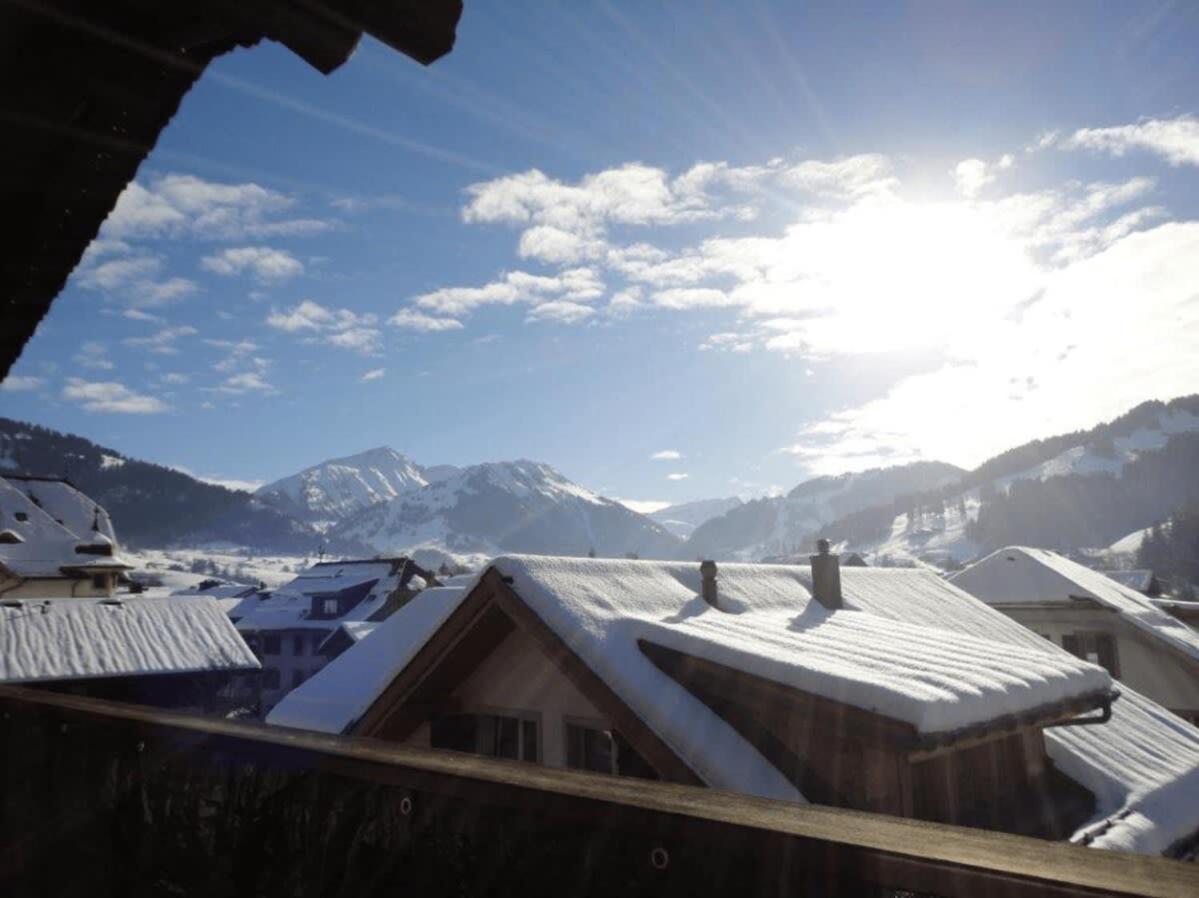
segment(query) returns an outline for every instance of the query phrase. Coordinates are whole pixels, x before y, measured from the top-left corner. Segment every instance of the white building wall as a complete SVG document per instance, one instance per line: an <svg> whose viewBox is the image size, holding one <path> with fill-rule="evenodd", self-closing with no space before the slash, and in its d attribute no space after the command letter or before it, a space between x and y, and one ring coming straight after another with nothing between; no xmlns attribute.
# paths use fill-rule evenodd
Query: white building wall
<svg viewBox="0 0 1199 898"><path fill-rule="evenodd" d="M507 637L452 694L464 710L501 714L508 711L516 716L534 715L539 723L542 763L554 767L566 767L566 724L568 720L602 729L609 729L612 725L545 655L535 641L524 631L516 630ZM429 747L429 725L421 724L407 740L407 744Z"/></svg>
<svg viewBox="0 0 1199 898"><path fill-rule="evenodd" d="M1169 710L1199 714L1199 664L1189 663L1164 644L1146 635L1125 622L1113 611L1095 608L1073 608L1069 606L1042 608L995 605L994 607L1060 646L1065 635L1087 631L1110 633L1115 639L1121 681Z"/></svg>

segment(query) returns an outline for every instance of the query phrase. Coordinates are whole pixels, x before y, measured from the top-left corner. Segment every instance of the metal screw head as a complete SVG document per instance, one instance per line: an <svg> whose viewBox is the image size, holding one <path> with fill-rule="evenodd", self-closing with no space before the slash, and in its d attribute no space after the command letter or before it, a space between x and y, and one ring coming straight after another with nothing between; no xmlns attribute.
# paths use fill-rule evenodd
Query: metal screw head
<svg viewBox="0 0 1199 898"><path fill-rule="evenodd" d="M411 798L406 796L400 800L399 807L400 813L404 816L409 816L413 809L413 804Z"/></svg>
<svg viewBox="0 0 1199 898"><path fill-rule="evenodd" d="M145 745L144 741L139 741L137 744L136 749L138 753L142 753L145 749Z"/></svg>
<svg viewBox="0 0 1199 898"><path fill-rule="evenodd" d="M669 864L669 855L666 849L660 845L655 845L650 852L650 862L653 867L658 870L665 870Z"/></svg>
<svg viewBox="0 0 1199 898"><path fill-rule="evenodd" d="M65 723L61 723L59 729L60 733L64 733L65 734L68 730L68 725Z"/></svg>

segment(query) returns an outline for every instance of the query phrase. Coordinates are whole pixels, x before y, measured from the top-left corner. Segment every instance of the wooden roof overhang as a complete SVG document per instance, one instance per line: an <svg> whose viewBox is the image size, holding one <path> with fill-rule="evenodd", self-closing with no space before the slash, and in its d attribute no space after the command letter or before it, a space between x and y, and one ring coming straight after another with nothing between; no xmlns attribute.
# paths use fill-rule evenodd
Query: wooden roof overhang
<svg viewBox="0 0 1199 898"><path fill-rule="evenodd" d="M1002 715L981 723L949 731L922 734L911 724L889 716L830 699L644 640L638 640L641 651L663 671L686 687L696 685L704 692L760 712L765 720L771 715L794 712L811 716L816 723L848 738L873 744L914 761L925 760L944 753L1003 738L1018 732L1080 723L1080 716L1099 709L1105 716L1117 694L1103 690L1014 714ZM1082 719L1096 724L1107 717Z"/></svg>
<svg viewBox="0 0 1199 898"><path fill-rule="evenodd" d="M529 635L566 679L596 707L665 780L702 786L703 782L658 735L643 722L626 704L523 600L494 567L486 571L472 591L356 722L346 729L346 734L402 741L434 711L454 708L450 694L510 633L518 629Z"/></svg>
<svg viewBox="0 0 1199 898"><path fill-rule="evenodd" d="M8 240L0 265L0 381L5 377L100 227L188 91L214 58L236 47L271 39L284 44L324 74L346 62L364 32L420 62L428 64L452 49L462 0L92 0L0 0L0 122L5 138L4 166L0 170L0 225Z"/></svg>

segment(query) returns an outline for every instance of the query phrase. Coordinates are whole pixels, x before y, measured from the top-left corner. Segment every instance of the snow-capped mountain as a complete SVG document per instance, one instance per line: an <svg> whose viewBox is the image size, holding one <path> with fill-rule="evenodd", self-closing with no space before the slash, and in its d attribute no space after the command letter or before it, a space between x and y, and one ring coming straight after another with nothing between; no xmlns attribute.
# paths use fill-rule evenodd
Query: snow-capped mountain
<svg viewBox="0 0 1199 898"><path fill-rule="evenodd" d="M1174 509L1199 497L1199 395L1166 402L1147 402L1109 423L1086 431L1035 441L993 458L949 487L908 497L899 503L864 510L828 524L821 533L847 550L857 551L874 563L897 564L925 563L950 569L1006 544L1023 544L1063 550L1134 552L1146 527L1167 518Z"/></svg>
<svg viewBox="0 0 1199 898"><path fill-rule="evenodd" d="M302 554L315 551L323 539L312 526L249 494L201 481L180 471L132 458L87 439L0 417L0 475L8 473L67 478L81 491L108 511L120 542L127 547L160 547L184 545L238 545L259 551ZM361 552L358 546L327 543L328 551Z"/></svg>
<svg viewBox="0 0 1199 898"><path fill-rule="evenodd" d="M323 529L375 505L387 502L406 492L425 487L430 483L454 475L458 469L446 464L424 469L402 453L388 447L379 447L347 457L329 460L259 488L256 495L295 516Z"/></svg>
<svg viewBox="0 0 1199 898"><path fill-rule="evenodd" d="M593 550L604 557L635 553L642 557L675 557L682 543L653 520L579 486L548 465L522 460L476 465L417 490L405 492L336 525L329 532L331 537L366 543L382 553L411 552L417 549L436 549L459 555L517 552L563 555L584 555Z"/></svg>
<svg viewBox="0 0 1199 898"><path fill-rule="evenodd" d="M737 497L715 499L706 499L671 505L647 515L669 531L682 539L688 538L695 529L706 522L721 515L742 504L742 500Z"/></svg>
<svg viewBox="0 0 1199 898"><path fill-rule="evenodd" d="M804 550L817 530L838 518L881 503L890 503L903 494L938 488L960 478L964 471L952 465L938 462L918 462L911 464L812 479L802 483L785 496L762 498L741 504L697 527L687 542L687 557L697 556L735 560L759 560L765 557L794 555Z"/></svg>

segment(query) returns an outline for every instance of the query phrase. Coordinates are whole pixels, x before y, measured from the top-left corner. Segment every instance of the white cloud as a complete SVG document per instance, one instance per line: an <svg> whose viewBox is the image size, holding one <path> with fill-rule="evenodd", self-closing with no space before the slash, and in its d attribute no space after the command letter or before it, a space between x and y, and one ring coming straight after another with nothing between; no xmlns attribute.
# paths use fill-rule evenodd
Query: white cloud
<svg viewBox="0 0 1199 898"><path fill-rule="evenodd" d="M386 375L386 369L382 368L376 368L366 371L360 378L360 382L366 383L381 379Z"/></svg>
<svg viewBox="0 0 1199 898"><path fill-rule="evenodd" d="M887 194L898 186L898 179L894 176L891 160L880 154L861 154L832 162L808 160L786 169L781 176L782 183L822 196L838 198L859 198L870 195Z"/></svg>
<svg viewBox="0 0 1199 898"><path fill-rule="evenodd" d="M179 351L175 344L180 338L196 334L198 330L189 326L176 326L161 329L154 334L146 337L131 337L121 340L124 345L134 347L143 347L154 353L164 355L174 355Z"/></svg>
<svg viewBox="0 0 1199 898"><path fill-rule="evenodd" d="M263 377L260 373L252 371L237 373L230 376L216 389L221 392L237 395L252 392L271 394L277 392L276 388Z"/></svg>
<svg viewBox="0 0 1199 898"><path fill-rule="evenodd" d="M335 317L332 311L311 300L304 300L290 310L272 311L265 320L269 327L289 332L309 330L316 331L332 325Z"/></svg>
<svg viewBox="0 0 1199 898"><path fill-rule="evenodd" d="M553 322L565 324L574 324L589 318L595 314L595 310L591 307L583 304L564 300L551 300L533 307L526 316L526 321L545 322Z"/></svg>
<svg viewBox="0 0 1199 898"><path fill-rule="evenodd" d="M35 390L44 384L44 379L34 376L22 376L9 374L0 384L0 390L7 392L25 392Z"/></svg>
<svg viewBox="0 0 1199 898"><path fill-rule="evenodd" d="M81 403L83 408L88 411L111 413L144 414L153 414L168 411L170 407L165 403L156 397L138 393L117 382L91 382L71 376L62 390L62 398Z"/></svg>
<svg viewBox="0 0 1199 898"><path fill-rule="evenodd" d="M205 238L230 239L309 234L327 229L331 223L317 219L284 217L296 201L291 197L253 183L232 184L208 181L191 175L168 174L145 183L136 180L125 188L104 224L102 233L108 239L151 238L191 236Z"/></svg>
<svg viewBox="0 0 1199 898"><path fill-rule="evenodd" d="M172 469L182 473L199 481L231 490L245 492L253 492L263 485L265 481L259 480L249 480L197 474L191 469L182 465L167 465ZM212 408L211 403L205 403L203 407Z"/></svg>
<svg viewBox="0 0 1199 898"><path fill-rule="evenodd" d="M1108 153L1119 158L1136 149L1148 151L1161 156L1171 165L1199 165L1199 120L1189 116L1181 116L1172 120L1151 119L1133 124L1111 127L1078 129L1068 137L1063 138L1056 134L1051 134L1042 139L1041 146L1057 146L1067 149L1082 149Z"/></svg>
<svg viewBox="0 0 1199 898"><path fill-rule="evenodd" d="M97 262L105 253L85 254L84 260L75 274L75 282L82 288L118 296L128 302L133 308L162 306L196 291L198 285L184 277L171 277L164 280L157 280L164 266L161 257L150 255L134 255ZM98 239L91 246L107 243Z"/></svg>
<svg viewBox="0 0 1199 898"><path fill-rule="evenodd" d="M619 498L614 500L618 502L631 510L640 514L649 515L668 507L674 503L662 500L639 500Z"/></svg>
<svg viewBox="0 0 1199 898"><path fill-rule="evenodd" d="M454 287L444 288L414 297L413 302L416 306L450 317L467 315L479 306L494 304L509 305L519 302L529 303L535 306L552 301L577 305L602 297L605 285L593 268L577 267L563 270L553 276L537 275L522 271L507 272L498 280L479 287ZM553 316L553 311L539 315L530 313L534 320Z"/></svg>
<svg viewBox="0 0 1199 898"><path fill-rule="evenodd" d="M676 450L670 449L663 450L653 453L650 457L651 460L660 461L670 461L679 460L683 458L682 454Z"/></svg>
<svg viewBox="0 0 1199 898"><path fill-rule="evenodd" d="M115 367L108 354L108 349L104 343L97 341L86 341L81 344L79 352L73 357L75 362L82 367L99 370L111 370Z"/></svg>
<svg viewBox="0 0 1199 898"><path fill-rule="evenodd" d="M633 285L623 290L619 291L612 296L607 304L606 311L608 315L618 318L624 318L641 308L642 288L638 285Z"/></svg>
<svg viewBox="0 0 1199 898"><path fill-rule="evenodd" d="M689 478L689 474L680 472L676 472L665 475L667 479L673 481L679 481L684 480Z"/></svg>
<svg viewBox="0 0 1199 898"><path fill-rule="evenodd" d="M655 292L652 296L653 304L663 308L677 310L700 308L715 308L738 304L736 300L722 290L711 288L700 288L675 288Z"/></svg>
<svg viewBox="0 0 1199 898"><path fill-rule="evenodd" d="M225 249L218 253L202 258L200 264L205 269L223 276L232 276L245 272L251 273L261 281L282 281L301 274L304 269L303 263L285 250L262 246L246 246Z"/></svg>
<svg viewBox="0 0 1199 898"><path fill-rule="evenodd" d="M351 327L326 336L325 342L331 345L356 352L365 355L377 355L382 349L382 339L379 330L367 327Z"/></svg>
<svg viewBox="0 0 1199 898"><path fill-rule="evenodd" d="M190 378L185 374L174 372L170 372L161 376L160 381L166 385L184 385L190 382Z"/></svg>
<svg viewBox="0 0 1199 898"><path fill-rule="evenodd" d="M359 314L347 309L334 309L323 306L312 300L304 300L290 310L272 310L266 320L267 326L290 333L311 333L326 344L368 355L375 355L381 351L382 335L376 326L377 320L375 315L368 313Z"/></svg>
<svg viewBox="0 0 1199 898"><path fill-rule="evenodd" d="M436 332L460 329L464 326L455 319L434 317L410 308L404 308L397 312L388 319L388 323L397 327L425 332Z"/></svg>

